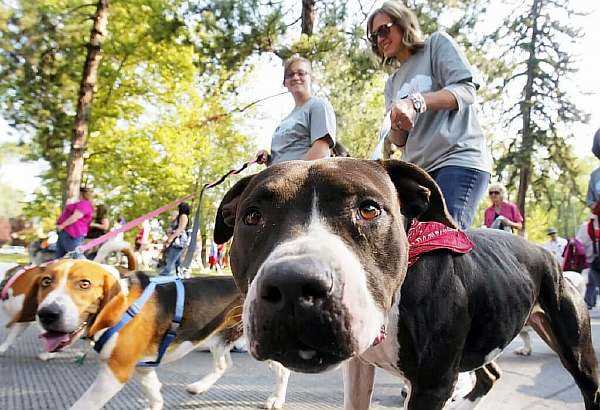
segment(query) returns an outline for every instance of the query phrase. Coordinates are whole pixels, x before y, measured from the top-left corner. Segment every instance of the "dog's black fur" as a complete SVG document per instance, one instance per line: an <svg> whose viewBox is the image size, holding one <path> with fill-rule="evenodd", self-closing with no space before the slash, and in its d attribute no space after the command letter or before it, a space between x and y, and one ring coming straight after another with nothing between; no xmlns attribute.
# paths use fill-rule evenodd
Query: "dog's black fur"
<svg viewBox="0 0 600 410"><path fill-rule="evenodd" d="M347 405L354 408L367 408L375 366L392 368L408 377L411 387L407 409L441 410L451 396L459 372L476 370L477 384L466 399L474 401L486 394L500 374L493 360L517 335L534 309L543 313L536 330L558 354L564 367L571 373L580 389L587 409L600 409L596 356L592 344L589 316L585 304L574 288L562 277L558 264L549 252L517 236L494 230L470 230L466 233L476 246L469 253L458 255L446 250L437 250L423 255L415 265L407 269L405 229L415 215L422 221L437 221L453 227L454 223L448 215L440 190L430 177L417 167L397 161L377 162L343 159L333 159L309 163L284 163L242 180L227 193L217 213L215 236L216 242L223 242L235 234L231 252L233 272L238 285L244 293L273 250L305 227L314 197L318 197L319 211L331 228L364 264L371 296L398 325L382 344L358 353L359 359L352 357L347 346L339 346L339 352L345 352L339 360L350 359L346 382L352 383L345 398ZM270 340L285 344L295 338L307 340L318 355L328 352L333 341L326 338L335 328L348 329L348 325L323 322L309 328L290 324L279 326L266 325L266 321L276 323L279 314L282 323L298 320L285 309L269 307L268 295L258 291L250 312L253 317L244 317L258 333L253 354L262 359L275 357L284 365L304 371L323 371L323 365L316 360L299 360L297 352L285 356ZM377 200L385 211L384 217L367 226L344 222L344 206L357 195ZM374 353L396 342L398 346L398 356L382 363ZM330 292L312 305L312 310L341 303L334 292ZM264 225L244 226L244 218L253 209L261 211ZM312 266L323 264L326 257L313 251L300 257L317 259L311 262ZM308 274L300 269L295 277L286 272L287 277L299 282ZM388 267L373 268L373 257L389 263ZM381 178L390 180L397 191L389 193ZM392 302L398 307L397 315L388 303L390 291L395 294ZM280 271L299 268L292 264L278 267ZM388 277L391 265L396 269L396 278ZM337 338L334 343L343 343L344 338Z"/></svg>

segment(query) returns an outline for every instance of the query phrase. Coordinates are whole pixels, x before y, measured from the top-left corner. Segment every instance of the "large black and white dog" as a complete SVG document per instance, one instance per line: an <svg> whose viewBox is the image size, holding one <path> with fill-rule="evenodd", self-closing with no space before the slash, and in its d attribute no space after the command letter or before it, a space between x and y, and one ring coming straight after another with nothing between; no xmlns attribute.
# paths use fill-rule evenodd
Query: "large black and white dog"
<svg viewBox="0 0 600 410"><path fill-rule="evenodd" d="M311 162L286 162L239 181L224 197L216 216L215 239L219 244L233 237L231 264L238 287L246 294L243 317L251 354L259 360L272 359L299 372L321 372L344 362L345 408L368 409L372 392L375 367L380 367L405 378L410 386L407 409L441 410L451 396L459 373L476 369L477 383L460 405L471 408L487 393L500 374L493 361L521 330L533 311L541 318L533 326L557 354L580 388L586 409L600 409L596 356L592 344L589 318L585 304L572 286L564 280L552 254L512 234L495 230L470 230L466 233L476 247L461 256L442 249L427 253L407 269L408 247L406 232L413 218L454 226L437 185L422 169L399 161L378 162L341 158Z"/></svg>

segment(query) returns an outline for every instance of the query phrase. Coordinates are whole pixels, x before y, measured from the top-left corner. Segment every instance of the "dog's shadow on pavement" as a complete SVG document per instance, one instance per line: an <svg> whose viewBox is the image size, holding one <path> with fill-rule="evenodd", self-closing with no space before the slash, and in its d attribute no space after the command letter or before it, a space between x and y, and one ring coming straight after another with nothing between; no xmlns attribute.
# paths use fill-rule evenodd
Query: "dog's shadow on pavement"
<svg viewBox="0 0 600 410"><path fill-rule="evenodd" d="M531 384L521 384L516 391L528 396L537 397L544 401L556 399L564 403L583 403L583 399L580 392L571 375L562 366L557 356L553 353L535 353L531 356L519 359L542 363L538 373L531 379Z"/></svg>

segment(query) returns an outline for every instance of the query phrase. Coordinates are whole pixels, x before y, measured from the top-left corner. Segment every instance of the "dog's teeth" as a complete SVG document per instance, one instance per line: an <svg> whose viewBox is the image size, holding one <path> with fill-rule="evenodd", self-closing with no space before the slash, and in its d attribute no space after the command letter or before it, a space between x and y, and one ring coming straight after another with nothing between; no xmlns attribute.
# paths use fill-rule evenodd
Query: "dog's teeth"
<svg viewBox="0 0 600 410"><path fill-rule="evenodd" d="M316 355L316 351L314 350L299 350L299 355L302 359L306 360L310 360L311 359Z"/></svg>

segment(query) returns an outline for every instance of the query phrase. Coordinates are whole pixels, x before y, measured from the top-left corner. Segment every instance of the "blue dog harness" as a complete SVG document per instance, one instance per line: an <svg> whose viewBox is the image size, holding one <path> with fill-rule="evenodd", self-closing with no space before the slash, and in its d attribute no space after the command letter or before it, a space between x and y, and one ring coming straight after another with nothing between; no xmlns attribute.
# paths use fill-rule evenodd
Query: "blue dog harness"
<svg viewBox="0 0 600 410"><path fill-rule="evenodd" d="M170 327L165 334L160 344L157 357L155 361L139 362L136 366L145 367L157 367L160 363L168 347L175 338L178 329L181 323L183 314L185 298L185 290L181 278L172 276L160 276L151 278L150 282L141 295L127 310L117 325L108 329L94 344L94 350L99 353L102 349L107 341L117 332L123 328L127 323L139 313L147 301L154 292L157 285L162 285L175 282L177 294L175 310L173 318Z"/></svg>

